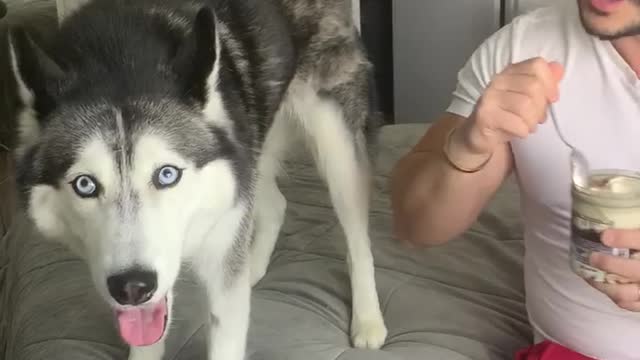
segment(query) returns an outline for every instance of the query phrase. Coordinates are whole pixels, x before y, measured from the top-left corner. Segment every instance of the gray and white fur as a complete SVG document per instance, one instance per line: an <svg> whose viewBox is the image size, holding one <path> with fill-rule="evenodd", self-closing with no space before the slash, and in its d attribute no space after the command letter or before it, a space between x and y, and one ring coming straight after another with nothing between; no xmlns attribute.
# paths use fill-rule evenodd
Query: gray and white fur
<svg viewBox="0 0 640 360"><path fill-rule="evenodd" d="M172 289L182 264L191 263L209 292L211 314L217 319L210 343L209 359L239 360L244 358L250 307L250 288L264 276L285 215L286 201L275 181L295 139L304 139L328 185L332 202L346 236L353 299L351 335L355 347L380 348L387 334L378 299L368 228L371 147L379 124L373 97L372 71L351 16L351 0L94 0L72 12L64 19L52 45L44 48L29 34L18 28L12 30L9 47L21 108L18 118L18 181L24 209L37 228L49 239L62 242L86 260L98 291L117 313L150 314L166 302L165 330L171 322ZM131 345L130 360L160 359L164 351L164 329L161 338L143 346Z"/></svg>

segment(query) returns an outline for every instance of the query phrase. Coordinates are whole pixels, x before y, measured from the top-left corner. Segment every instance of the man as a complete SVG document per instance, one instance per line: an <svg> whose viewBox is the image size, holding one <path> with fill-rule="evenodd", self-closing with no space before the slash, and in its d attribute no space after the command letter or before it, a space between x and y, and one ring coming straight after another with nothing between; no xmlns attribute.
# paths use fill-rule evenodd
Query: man
<svg viewBox="0 0 640 360"><path fill-rule="evenodd" d="M629 360L640 358L640 262L604 256L591 258L593 266L633 279L635 283L620 285L589 284L571 271L568 258L570 235L570 150L562 141L547 116L549 103L554 105L562 132L571 144L583 152L593 168L640 169L640 146L636 143L640 133L640 0L562 0L548 8L537 10L516 19L489 38L479 47L459 74L459 81L448 111L431 127L416 146L397 165L391 182L396 233L401 240L422 245L444 244L467 229L506 178L513 173L520 184L526 248L525 277L528 310L538 347L530 351L545 354L538 358ZM633 231L608 231L603 234L603 241L610 246L640 249L640 234Z"/></svg>

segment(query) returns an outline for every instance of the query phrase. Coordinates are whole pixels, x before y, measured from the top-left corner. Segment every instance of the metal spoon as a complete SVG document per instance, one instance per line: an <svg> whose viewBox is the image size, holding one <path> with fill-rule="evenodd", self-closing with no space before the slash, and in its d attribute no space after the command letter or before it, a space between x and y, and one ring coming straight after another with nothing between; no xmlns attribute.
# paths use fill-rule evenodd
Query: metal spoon
<svg viewBox="0 0 640 360"><path fill-rule="evenodd" d="M569 143L564 136L559 126L556 113L552 104L549 108L553 124L562 142L571 149L570 159L571 161L571 171L573 181L577 186L585 188L589 186L589 177L590 171L588 162L584 154Z"/></svg>

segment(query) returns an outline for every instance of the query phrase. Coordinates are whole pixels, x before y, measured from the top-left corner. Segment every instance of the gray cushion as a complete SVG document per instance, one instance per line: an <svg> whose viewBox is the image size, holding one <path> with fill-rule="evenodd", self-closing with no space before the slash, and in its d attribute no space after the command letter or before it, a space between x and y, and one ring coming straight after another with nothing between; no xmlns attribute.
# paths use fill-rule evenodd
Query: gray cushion
<svg viewBox="0 0 640 360"><path fill-rule="evenodd" d="M517 189L511 180L504 186L474 226L462 237L445 246L428 250L410 250L392 240L387 176L395 162L425 131L424 125L395 125L383 129L371 214L371 229L379 294L389 331L388 341L381 351L352 350L349 345L350 291L345 262L346 247L342 230L333 212L323 183L319 181L310 162L298 162L282 189L290 201L287 220L267 275L255 290L253 303L254 309L250 343L253 359L274 360L303 359L307 360L408 359L512 359L514 350L529 343L531 335L523 303L522 268L523 245L521 231Z"/></svg>
<svg viewBox="0 0 640 360"><path fill-rule="evenodd" d="M325 186L306 157L294 161L288 176L282 182L283 191L289 202L285 224L267 275L254 291L248 357L255 360L412 359L511 359L514 351L530 342L531 334L523 302L522 273L522 243L516 190L512 182L506 184L470 231L446 246L427 250L409 250L389 238L390 218L386 175L395 161L424 131L424 126L398 125L384 128L371 215L372 234L378 287L389 332L388 342L380 352L350 349L348 334L350 314L350 288L344 260L345 248L342 231L330 205ZM124 359L127 352L115 333L110 314L95 294L84 264L57 246L40 241L29 227L17 225L9 239L13 261L10 276L15 279L10 289L11 335L6 359ZM186 275L179 288L176 308L178 320L172 330L167 359L201 359L207 328L200 320L205 309L201 290Z"/></svg>
<svg viewBox="0 0 640 360"><path fill-rule="evenodd" d="M350 287L344 259L346 251L342 230L331 207L326 189L306 155L293 160L288 175L281 183L289 203L285 224L267 275L254 291L248 357L255 360L303 360L489 359L511 359L514 350L527 344L532 340L524 305L522 279L522 243L517 190L512 181L507 183L469 231L446 246L428 250L410 250L391 240L387 176L396 159L411 146L425 130L425 125L397 125L383 128L371 213L371 232L379 293L389 331L388 342L380 352L350 349L348 333L350 314ZM18 360L125 359L127 351L118 337L109 311L95 293L85 265L59 246L42 241L19 216L9 235L0 238L0 358ZM175 320L169 341L167 359L202 359L208 328L201 320L206 309L203 293L187 272L178 286ZM56 22L54 1L33 0L24 2L13 0L9 2L9 15L0 21L0 40L7 22L27 24L45 39L52 34ZM0 120L13 118L11 83L3 82L0 91ZM0 143L13 144L7 134L14 125L0 121ZM0 51L0 75L7 74L6 52ZM0 186L10 184L2 180L12 176L0 173ZM0 205L6 205L6 195Z"/></svg>

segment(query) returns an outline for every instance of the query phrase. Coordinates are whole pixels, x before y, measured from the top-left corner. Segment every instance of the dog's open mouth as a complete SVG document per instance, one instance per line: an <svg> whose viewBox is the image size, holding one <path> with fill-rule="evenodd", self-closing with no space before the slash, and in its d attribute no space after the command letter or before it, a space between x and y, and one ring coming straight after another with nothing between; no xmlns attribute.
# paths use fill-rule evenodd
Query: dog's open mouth
<svg viewBox="0 0 640 360"><path fill-rule="evenodd" d="M118 310L117 309L116 314L120 335L126 343L132 346L139 347L152 345L159 341L165 333L166 329L168 313L167 298L165 297L158 303Z"/></svg>

